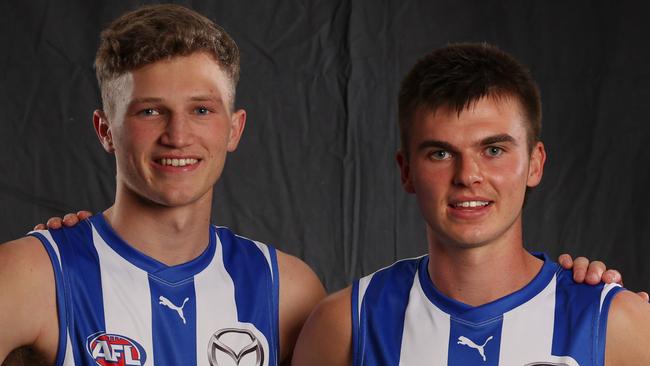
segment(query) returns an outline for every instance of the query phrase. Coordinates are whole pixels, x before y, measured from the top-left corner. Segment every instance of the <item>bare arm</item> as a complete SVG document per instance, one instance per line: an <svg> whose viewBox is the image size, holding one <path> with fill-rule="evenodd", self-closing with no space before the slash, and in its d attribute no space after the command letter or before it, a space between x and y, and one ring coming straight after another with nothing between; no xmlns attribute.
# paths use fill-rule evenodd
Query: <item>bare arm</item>
<svg viewBox="0 0 650 366"><path fill-rule="evenodd" d="M605 365L610 366L643 365L650 365L650 304L640 298L635 294L627 290L616 295L613 300L609 312L607 326Z"/></svg>
<svg viewBox="0 0 650 366"><path fill-rule="evenodd" d="M58 322L57 318L54 277L51 263L47 253L37 238L27 237L0 245L0 361L4 360L11 351L23 346L31 346L45 358L49 363L54 363L58 342Z"/></svg>
<svg viewBox="0 0 650 366"><path fill-rule="evenodd" d="M350 366L352 359L351 288L349 287L329 296L318 305L305 324L296 345L296 349L294 353L293 366Z"/></svg>
<svg viewBox="0 0 650 366"><path fill-rule="evenodd" d="M279 295L280 348L280 359L283 364L289 364L297 337L304 323L316 304L325 297L325 291L320 281L308 265L296 257L278 251L277 254L280 280Z"/></svg>

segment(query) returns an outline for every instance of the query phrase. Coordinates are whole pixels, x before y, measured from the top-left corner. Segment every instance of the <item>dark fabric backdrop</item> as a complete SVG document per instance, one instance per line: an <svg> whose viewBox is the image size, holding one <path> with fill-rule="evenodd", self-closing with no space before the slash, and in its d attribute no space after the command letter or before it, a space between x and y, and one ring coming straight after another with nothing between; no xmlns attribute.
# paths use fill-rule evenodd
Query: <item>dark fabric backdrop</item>
<svg viewBox="0 0 650 366"><path fill-rule="evenodd" d="M180 1L220 23L236 40L242 51L242 72L237 104L248 110L248 123L241 146L230 158L216 190L213 221L245 235L274 245L309 262L330 290L339 289L353 279L402 258L425 253L424 225L413 198L402 191L394 158L398 143L396 123L396 96L400 79L420 56L451 41L488 41L513 54L530 67L542 90L544 119L543 136L549 154L543 184L531 195L525 211L525 241L528 249L548 252L552 257L564 251L601 259L623 271L628 288L650 289L650 228L648 187L650 183L648 138L650 62L648 3L619 1L472 1L442 0L214 1ZM0 242L22 236L37 222L83 208L101 212L112 202L114 189L114 159L102 150L92 130L91 112L101 104L92 66L100 29L118 15L148 1L90 1L86 0L30 1L0 1Z"/></svg>

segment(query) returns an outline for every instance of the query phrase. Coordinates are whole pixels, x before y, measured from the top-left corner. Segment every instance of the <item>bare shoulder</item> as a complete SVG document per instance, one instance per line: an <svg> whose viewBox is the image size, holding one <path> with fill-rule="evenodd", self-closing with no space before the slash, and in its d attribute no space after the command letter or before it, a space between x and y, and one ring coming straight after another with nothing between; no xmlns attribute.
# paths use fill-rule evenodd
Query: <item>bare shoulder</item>
<svg viewBox="0 0 650 366"><path fill-rule="evenodd" d="M650 364L650 349L648 346L648 340L650 340L650 304L642 300L638 295L628 291L622 291L613 298L608 315L606 341L606 365L646 365Z"/></svg>
<svg viewBox="0 0 650 366"><path fill-rule="evenodd" d="M316 304L324 298L325 291L319 279L310 267L298 258L277 250L278 270L280 279L279 286L280 359L285 362L290 360L296 340L302 326Z"/></svg>
<svg viewBox="0 0 650 366"><path fill-rule="evenodd" d="M294 354L293 366L317 366L321 365L336 366L350 365L352 349L351 286L327 297L315 309L305 324L298 340Z"/></svg>
<svg viewBox="0 0 650 366"><path fill-rule="evenodd" d="M0 245L0 303L0 360L4 360L9 352L19 347L28 345L32 346L53 361L56 353L56 347L58 340L58 324L56 310L55 286L53 269L48 255L45 249L38 239L32 236L5 243Z"/></svg>

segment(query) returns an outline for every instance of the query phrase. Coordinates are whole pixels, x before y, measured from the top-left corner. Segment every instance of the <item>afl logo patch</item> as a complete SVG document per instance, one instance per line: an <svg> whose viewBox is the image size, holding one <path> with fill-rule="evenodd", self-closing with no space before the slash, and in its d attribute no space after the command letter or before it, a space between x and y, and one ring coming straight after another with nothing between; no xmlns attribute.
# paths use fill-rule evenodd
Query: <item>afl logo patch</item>
<svg viewBox="0 0 650 366"><path fill-rule="evenodd" d="M103 332L96 333L88 337L86 343L86 347L87 351L97 365L104 366L141 366L145 365L146 358L146 354L143 347L135 341L127 337L116 334L109 334Z"/></svg>

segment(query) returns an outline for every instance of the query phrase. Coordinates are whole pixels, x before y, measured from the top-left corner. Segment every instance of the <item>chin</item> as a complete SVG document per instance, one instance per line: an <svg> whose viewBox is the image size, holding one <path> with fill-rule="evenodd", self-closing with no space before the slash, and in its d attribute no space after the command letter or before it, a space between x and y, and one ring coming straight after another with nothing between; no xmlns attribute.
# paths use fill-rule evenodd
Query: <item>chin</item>
<svg viewBox="0 0 650 366"><path fill-rule="evenodd" d="M461 249L471 249L481 247L487 245L495 238L493 234L477 228L475 229L465 228L462 230L442 230L438 233L434 232L434 235L442 239L442 242L446 243L449 246Z"/></svg>
<svg viewBox="0 0 650 366"><path fill-rule="evenodd" d="M201 195L195 192L180 191L176 192L160 192L147 199L154 204L170 208L175 207L180 207L190 205L197 202L205 195Z"/></svg>

